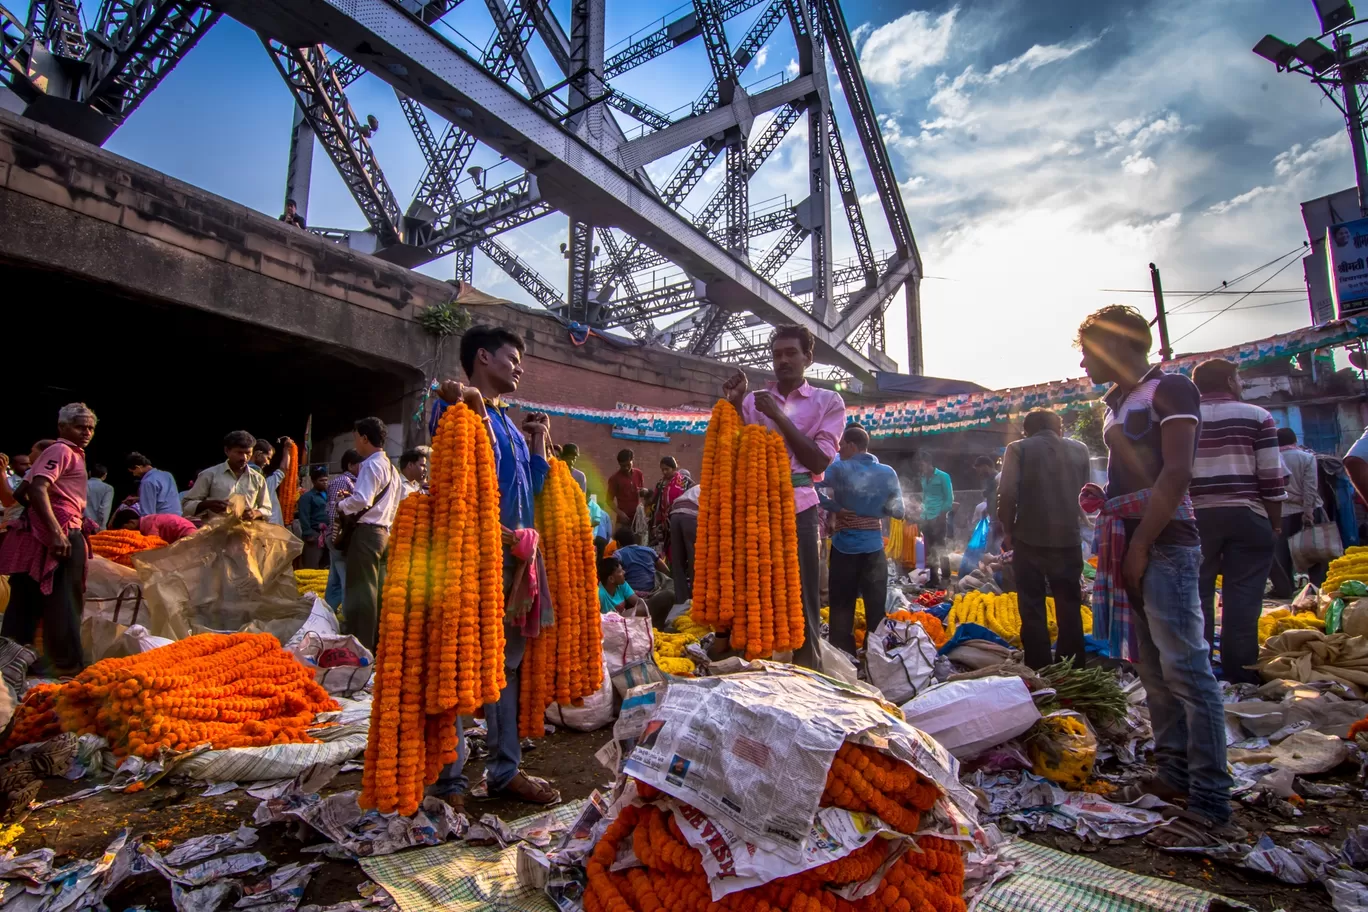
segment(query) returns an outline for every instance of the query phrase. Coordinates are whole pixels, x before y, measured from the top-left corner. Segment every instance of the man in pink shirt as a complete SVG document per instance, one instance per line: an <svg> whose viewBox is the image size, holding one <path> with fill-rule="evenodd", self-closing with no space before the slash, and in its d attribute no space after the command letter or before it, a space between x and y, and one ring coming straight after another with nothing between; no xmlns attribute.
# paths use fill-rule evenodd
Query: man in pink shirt
<svg viewBox="0 0 1368 912"><path fill-rule="evenodd" d="M748 393L749 379L739 370L724 386L723 395L736 406L746 424L763 424L783 435L790 457L797 517L798 553L805 624L804 644L793 655L796 664L817 668L815 641L820 632L820 554L818 532L818 496L814 486L836 455L845 425L845 404L838 393L809 385L804 374L813 362L815 338L807 328L794 325L776 326L770 340L775 380L766 384L766 389Z"/></svg>
<svg viewBox="0 0 1368 912"><path fill-rule="evenodd" d="M0 544L0 573L10 574L11 593L0 634L30 646L41 618L44 631L44 644L52 675L74 674L83 667L80 634L87 552L81 526L87 498L85 450L93 436L97 417L84 403L69 403L58 412L59 439L42 451L28 474L28 505L22 517Z"/></svg>

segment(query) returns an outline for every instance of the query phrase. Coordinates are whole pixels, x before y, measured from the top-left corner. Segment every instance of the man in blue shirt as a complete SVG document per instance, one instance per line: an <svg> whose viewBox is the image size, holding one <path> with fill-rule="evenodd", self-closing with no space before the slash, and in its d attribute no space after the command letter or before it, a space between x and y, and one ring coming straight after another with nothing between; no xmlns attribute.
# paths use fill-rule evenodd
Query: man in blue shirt
<svg viewBox="0 0 1368 912"><path fill-rule="evenodd" d="M146 516L162 514L171 514L180 515L182 511L182 504L174 479L170 473L163 470L155 469L149 458L139 452L130 452L126 458L125 465L130 474L139 481L138 492L138 502L141 515Z"/></svg>
<svg viewBox="0 0 1368 912"><path fill-rule="evenodd" d="M920 472L922 489L922 504L920 524L925 546L925 560L929 570L928 585L933 589L950 582L950 560L946 547L949 531L948 524L949 512L954 502L953 484L948 473L935 468L930 453L922 455Z"/></svg>
<svg viewBox="0 0 1368 912"><path fill-rule="evenodd" d="M448 380L438 388L441 401L433 411L433 429L447 405L462 402L482 417L491 439L496 466L505 549L512 545L512 531L534 526L534 497L541 491L550 467L547 458L548 415L530 412L518 427L499 397L515 392L523 373L524 342L518 335L502 327L474 326L461 337L460 360L471 386ZM489 796L501 795L536 804L554 804L561 795L545 781L521 772L521 745L518 732L520 668L526 643L520 624L505 623L505 685L497 702L485 706L488 752L485 773ZM432 791L459 812L464 810L464 796L468 783L463 771L468 754L459 717L456 723L459 747L458 759L443 769ZM511 587L513 566L506 549L504 581L505 597ZM549 600L542 573L542 598Z"/></svg>
<svg viewBox="0 0 1368 912"><path fill-rule="evenodd" d="M822 506L833 514L833 531L829 564L830 618L830 642L850 654L855 655L854 624L856 598L864 598L867 631L872 634L884 617L887 593L887 564L881 526L883 516L902 518L904 514L901 488L896 472L869 453L869 434L862 427L851 425L844 430L840 443L840 461L831 464L817 490Z"/></svg>

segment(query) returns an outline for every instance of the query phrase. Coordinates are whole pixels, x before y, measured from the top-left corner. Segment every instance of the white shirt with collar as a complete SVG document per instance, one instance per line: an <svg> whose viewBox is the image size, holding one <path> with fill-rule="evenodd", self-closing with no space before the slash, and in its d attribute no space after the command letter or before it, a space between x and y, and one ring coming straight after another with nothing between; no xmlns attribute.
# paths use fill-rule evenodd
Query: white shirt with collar
<svg viewBox="0 0 1368 912"><path fill-rule="evenodd" d="M338 510L346 516L366 511L359 523L379 526L386 529L391 527L399 505L405 495L404 480L383 450L378 450L361 462L352 494L339 502Z"/></svg>

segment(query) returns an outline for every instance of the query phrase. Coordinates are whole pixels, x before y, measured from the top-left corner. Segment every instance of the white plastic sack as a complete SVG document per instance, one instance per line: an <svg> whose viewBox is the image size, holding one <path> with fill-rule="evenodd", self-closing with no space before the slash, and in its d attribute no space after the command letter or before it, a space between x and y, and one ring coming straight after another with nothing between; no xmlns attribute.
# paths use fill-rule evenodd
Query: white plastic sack
<svg viewBox="0 0 1368 912"><path fill-rule="evenodd" d="M300 627L287 641L283 641L284 648L292 650L301 643L307 633L313 632L323 637L336 636L341 633L336 613L324 600L314 593L306 593L301 597L301 601L309 600L309 614Z"/></svg>
<svg viewBox="0 0 1368 912"><path fill-rule="evenodd" d="M208 751L188 759L177 767L177 772L191 778L217 782L231 781L240 782L292 779L315 764L339 765L362 754L365 750L368 736L368 724L359 723L328 730L315 730L312 735L330 739L310 744L292 743L253 747L240 747Z"/></svg>
<svg viewBox="0 0 1368 912"><path fill-rule="evenodd" d="M650 618L627 618L614 612L602 615L601 620L604 659L609 675L618 674L624 667L641 662L651 655L653 648L653 634Z"/></svg>
<svg viewBox="0 0 1368 912"><path fill-rule="evenodd" d="M968 759L1020 735L1030 729L1041 717L1024 682L1017 676L994 676L937 684L901 706L907 723L936 739L958 759Z"/></svg>
<svg viewBox="0 0 1368 912"><path fill-rule="evenodd" d="M314 671L316 681L331 694L350 695L362 690L369 684L374 670L374 656L355 636L321 633L310 629L301 637L293 640L285 648ZM349 649L362 659L363 664L358 666L317 667L318 656L326 650L335 648Z"/></svg>
<svg viewBox="0 0 1368 912"><path fill-rule="evenodd" d="M122 650L122 655L128 656L135 655L174 643L171 639L153 636L146 628L139 624L134 624L124 630L120 638L120 643Z"/></svg>
<svg viewBox="0 0 1368 912"><path fill-rule="evenodd" d="M584 698L580 707L564 706L554 703L546 709L545 719L558 727L566 727L583 732L595 731L613 722L616 716L614 701L613 686L605 662L602 685L597 692Z"/></svg>
<svg viewBox="0 0 1368 912"><path fill-rule="evenodd" d="M90 557L87 567L87 582L83 600L81 631L83 658L89 664L108 657L128 655L120 641L127 626L147 621L147 608L136 572L112 561L98 557Z"/></svg>
<svg viewBox="0 0 1368 912"><path fill-rule="evenodd" d="M885 618L866 640L866 661L870 682L881 691L888 701L900 704L911 699L932 683L937 648L920 624Z"/></svg>

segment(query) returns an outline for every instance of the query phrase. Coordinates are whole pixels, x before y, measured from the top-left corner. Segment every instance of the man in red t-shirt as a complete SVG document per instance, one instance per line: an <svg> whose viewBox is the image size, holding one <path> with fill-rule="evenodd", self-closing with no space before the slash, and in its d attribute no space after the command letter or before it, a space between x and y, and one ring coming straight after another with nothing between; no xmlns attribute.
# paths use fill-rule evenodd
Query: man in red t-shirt
<svg viewBox="0 0 1368 912"><path fill-rule="evenodd" d="M97 417L84 403L70 403L58 412L59 439L40 453L28 475L28 505L21 519L0 544L0 573L10 574L11 593L0 634L26 645L32 644L40 618L43 624L45 648L50 666L47 672L58 676L77 673L83 666L80 633L86 566L86 546L81 530L86 501L86 471L85 450L93 436Z"/></svg>
<svg viewBox="0 0 1368 912"><path fill-rule="evenodd" d="M608 478L608 492L615 514L615 526L631 525L640 503L641 496L645 496L643 472L633 467L634 454L631 449L622 449L617 456L619 470Z"/></svg>

